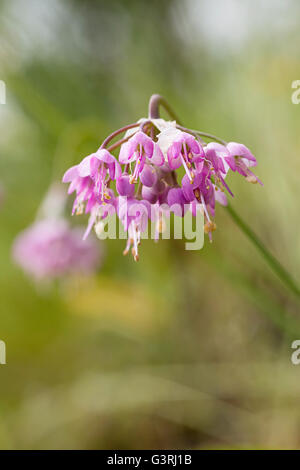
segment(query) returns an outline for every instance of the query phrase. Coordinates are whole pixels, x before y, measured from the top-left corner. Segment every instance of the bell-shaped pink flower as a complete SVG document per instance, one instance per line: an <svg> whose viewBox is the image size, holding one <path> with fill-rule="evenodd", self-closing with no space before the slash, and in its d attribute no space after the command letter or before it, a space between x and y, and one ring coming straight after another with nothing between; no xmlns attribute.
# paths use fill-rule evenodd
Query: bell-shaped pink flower
<svg viewBox="0 0 300 470"><path fill-rule="evenodd" d="M110 179L114 180L121 176L122 172L120 165L116 158L112 155L111 155L109 151L105 149L99 149L97 152L85 157L82 161L78 166L78 174L82 177L90 176L94 180L98 181L101 171L106 170L105 173L108 172Z"/></svg>
<svg viewBox="0 0 300 470"><path fill-rule="evenodd" d="M73 204L72 215L75 213L78 214L82 214L85 208L86 212L89 212L90 210L96 202L96 197L94 191L95 185L93 181L89 176L83 177L79 175L78 165L76 165L67 170L63 177L63 183L70 183L68 190L68 195L76 191L76 197Z"/></svg>
<svg viewBox="0 0 300 470"><path fill-rule="evenodd" d="M215 142L210 142L204 149L206 159L210 161L211 165L212 165L213 171L217 173L220 172L224 175L228 173L229 166L223 163L226 162L226 158L230 158L230 154L227 148L223 145Z"/></svg>
<svg viewBox="0 0 300 470"><path fill-rule="evenodd" d="M226 160L230 155L226 147L223 145L216 142L211 142L204 148L206 163L208 162L208 165L210 165L208 177L212 177L218 180L219 183L225 188L226 188L230 195L233 196L233 194L225 181L225 178L229 169L229 165ZM207 164L203 166L207 168Z"/></svg>
<svg viewBox="0 0 300 470"><path fill-rule="evenodd" d="M76 192L76 197L73 206L73 213L82 214L85 206L85 213L89 213L96 203L105 203L109 201L111 197L107 184L110 180L114 180L120 177L122 172L119 162L105 149L101 149L94 153L84 158L78 165L74 166L67 170L63 177L63 183L70 183L68 193Z"/></svg>
<svg viewBox="0 0 300 470"><path fill-rule="evenodd" d="M229 142L226 146L228 151L229 151L230 156L234 157L235 158L242 158L247 166L256 166L257 164L256 158L254 156L248 148L243 144L238 143L234 142Z"/></svg>
<svg viewBox="0 0 300 470"><path fill-rule="evenodd" d="M94 181L95 187L95 192L97 196L100 196L101 200L104 201L107 193L107 184L109 180L115 180L121 176L122 172L121 168L119 163L114 156L109 153L106 149L100 149L95 153L90 155L84 158L78 166L78 170L79 176L84 177L88 176Z"/></svg>
<svg viewBox="0 0 300 470"><path fill-rule="evenodd" d="M244 145L239 143L233 142L229 142L226 146L229 152L230 156L226 160L232 170L236 171L246 178L246 180L252 183L257 183L263 184L259 179L248 167L256 166L257 162L254 156L248 148Z"/></svg>
<svg viewBox="0 0 300 470"><path fill-rule="evenodd" d="M163 157L160 151L154 144L153 140L143 132L139 131L125 143L121 147L120 151L119 158L120 163L124 164L128 164L135 161L136 163L131 179L132 183L136 182L138 178L144 167L146 159L152 160L156 165L163 164Z"/></svg>
<svg viewBox="0 0 300 470"><path fill-rule="evenodd" d="M201 145L192 135L181 131L174 135L174 140L167 152L168 160L169 167L173 170L177 169L182 165L184 166L186 173L191 181L194 179L193 163L201 161L204 157L203 149Z"/></svg>

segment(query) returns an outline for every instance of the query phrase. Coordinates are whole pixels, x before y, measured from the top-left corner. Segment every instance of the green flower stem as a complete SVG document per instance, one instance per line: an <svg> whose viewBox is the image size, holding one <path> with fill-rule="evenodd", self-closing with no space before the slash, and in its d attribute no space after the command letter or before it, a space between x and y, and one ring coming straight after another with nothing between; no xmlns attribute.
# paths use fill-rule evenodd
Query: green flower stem
<svg viewBox="0 0 300 470"><path fill-rule="evenodd" d="M292 339L300 335L300 321L290 313L285 306L273 299L268 291L262 289L254 283L250 282L248 276L242 271L235 269L231 263L223 257L220 260L220 254L215 250L211 250L209 254L208 261L214 265L218 264L218 273L223 276L226 282L233 284L235 289L237 289L241 295L247 299L276 326L280 330L284 332L286 336Z"/></svg>
<svg viewBox="0 0 300 470"><path fill-rule="evenodd" d="M228 205L227 210L232 218L233 220L242 231L254 245L265 259L269 266L273 271L286 286L298 297L300 297L300 290L296 283L290 275L277 259L273 256L259 239L249 226L245 223L230 205Z"/></svg>

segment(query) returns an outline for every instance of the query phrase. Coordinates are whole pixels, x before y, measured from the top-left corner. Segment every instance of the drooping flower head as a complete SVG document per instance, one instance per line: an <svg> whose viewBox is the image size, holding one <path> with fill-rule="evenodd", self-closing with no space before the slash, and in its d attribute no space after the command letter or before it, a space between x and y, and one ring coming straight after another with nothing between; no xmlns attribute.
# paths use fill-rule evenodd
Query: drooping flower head
<svg viewBox="0 0 300 470"><path fill-rule="evenodd" d="M69 193L75 191L76 195L73 208L73 214L85 212L90 214L86 237L93 226L97 232L103 220L112 213L116 213L128 234L125 255L131 246L134 259L138 260L138 247L143 231L147 228L148 220L154 221L157 227L155 238L158 238L164 216L169 216L171 211L182 218L189 209L193 216L200 210L204 215L205 223L204 230L212 240L212 232L217 228L214 221L216 201L222 205L228 204L226 194L233 195L225 179L230 171L240 173L250 183L260 182L249 168L256 165L256 159L245 145L232 142L228 143L205 133L184 128L175 121L166 121L157 117L157 112L152 113L151 106L149 116L116 131L106 138L97 152L84 158L81 163L69 169L62 178L64 182L70 183ZM113 138L123 133L122 140L108 146ZM112 152L119 148L119 155L114 156ZM203 138L212 141L206 144Z"/></svg>

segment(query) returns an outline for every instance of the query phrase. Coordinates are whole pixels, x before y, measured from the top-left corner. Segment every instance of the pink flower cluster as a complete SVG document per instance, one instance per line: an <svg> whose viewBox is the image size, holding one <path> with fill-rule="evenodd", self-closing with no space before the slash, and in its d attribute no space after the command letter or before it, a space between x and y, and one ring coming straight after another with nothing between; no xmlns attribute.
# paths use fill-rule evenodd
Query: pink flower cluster
<svg viewBox="0 0 300 470"><path fill-rule="evenodd" d="M14 243L13 248L13 256L16 263L21 266L26 273L32 276L37 280L52 279L61 277L72 273L85 274L93 272L97 267L100 260L98 244L93 240L85 243L82 239L82 233L80 229L71 229L64 219L46 219L36 223L19 234Z"/></svg>
<svg viewBox="0 0 300 470"><path fill-rule="evenodd" d="M72 213L80 214L84 212L90 214L89 223L85 235L85 239L93 226L97 227L112 211L116 212L128 234L128 238L125 255L132 246L133 259L138 260L138 249L141 233L145 230L149 219L157 223L158 238L161 225L162 216L172 212L182 217L188 209L194 214L199 208L204 215L205 221L205 231L211 239L211 234L216 228L214 221L216 201L223 205L227 204L226 192L233 195L225 180L229 171L239 173L252 183L260 182L250 168L256 165L256 160L249 149L242 144L232 142L223 144L216 142L204 143L199 132L189 130L177 125L175 121L171 122L160 119L142 119L137 123L124 127L107 138L97 152L86 157L77 165L70 168L63 177L63 182L70 183L69 193L76 192ZM107 148L108 143L117 135L125 132L123 139ZM134 204L138 208L132 216L129 208ZM111 153L120 146L118 158Z"/></svg>

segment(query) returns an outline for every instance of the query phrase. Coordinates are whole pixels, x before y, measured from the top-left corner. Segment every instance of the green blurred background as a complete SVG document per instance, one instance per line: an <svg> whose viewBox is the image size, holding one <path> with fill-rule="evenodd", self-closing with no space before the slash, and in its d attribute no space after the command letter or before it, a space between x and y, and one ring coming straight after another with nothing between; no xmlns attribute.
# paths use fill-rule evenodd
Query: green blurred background
<svg viewBox="0 0 300 470"><path fill-rule="evenodd" d="M35 285L11 260L11 244L18 233L33 222L40 203L53 180L60 180L66 168L96 149L108 133L147 114L147 102L152 93L164 94L187 127L200 129L249 146L258 159L257 175L265 182L263 187L248 184L236 174L229 181L236 196L232 205L299 282L300 251L299 231L300 107L291 103L292 81L299 79L300 5L298 1L144 0L89 1L79 0L13 0L0 2L0 77L7 85L7 104L0 106L0 179L6 194L0 210L0 285L1 293L0 338L7 343L7 365L0 365L0 449L48 449L237 448L300 448L300 368L291 364L291 341L300 338L300 313L294 298L282 285L222 207L218 206L214 242L198 252L185 251L182 241L142 241L140 263L122 255L125 240L101 242L106 257L96 277L66 280L50 286ZM86 224L83 216L75 222Z"/></svg>

